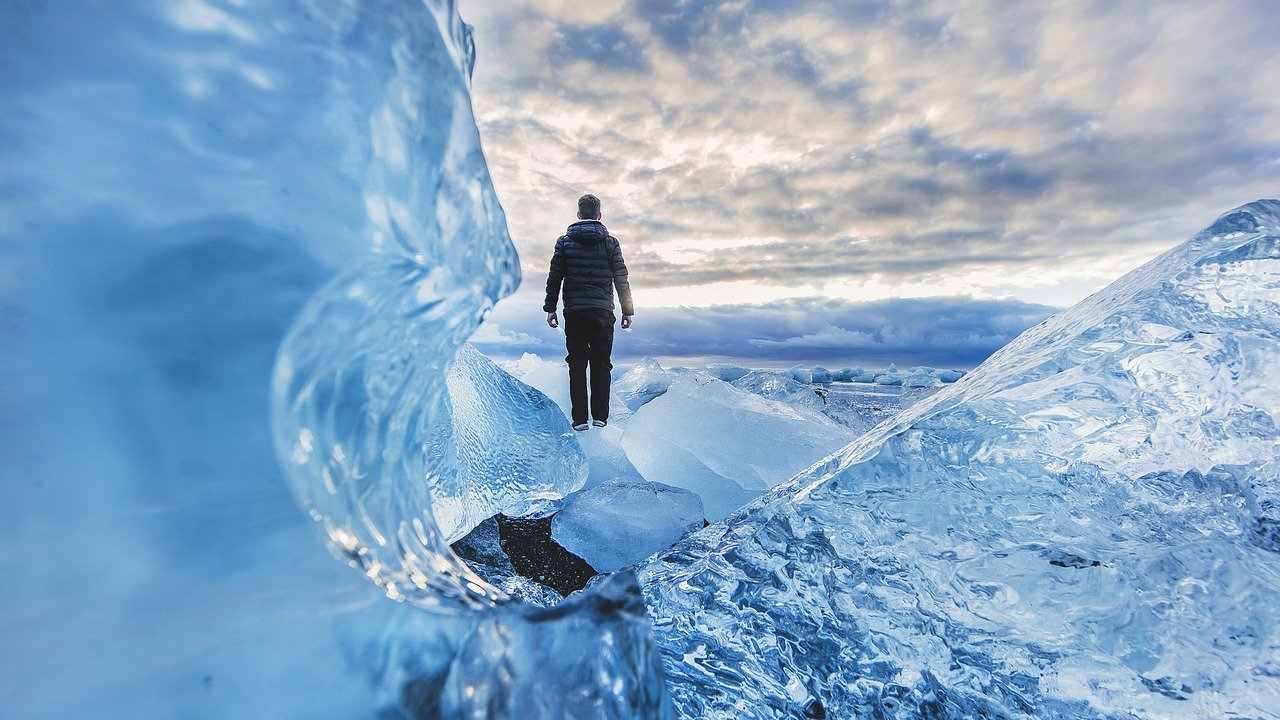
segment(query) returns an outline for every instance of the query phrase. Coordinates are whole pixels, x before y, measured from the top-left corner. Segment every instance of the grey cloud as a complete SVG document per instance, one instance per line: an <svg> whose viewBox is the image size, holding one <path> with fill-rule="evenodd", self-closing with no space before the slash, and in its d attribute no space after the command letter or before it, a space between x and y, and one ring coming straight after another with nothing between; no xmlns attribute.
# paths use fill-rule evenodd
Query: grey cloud
<svg viewBox="0 0 1280 720"><path fill-rule="evenodd" d="M824 299L799 299L759 305L727 305L698 308L659 308L638 313L635 330L615 336L615 355L622 358L657 357L721 357L778 361L800 361L879 365L895 362L962 368L971 367L1052 312L1054 308L1015 301L954 297L855 303ZM530 351L547 357L563 354L563 335L546 327L535 293L526 291L497 307L477 344L490 354L510 356Z"/></svg>

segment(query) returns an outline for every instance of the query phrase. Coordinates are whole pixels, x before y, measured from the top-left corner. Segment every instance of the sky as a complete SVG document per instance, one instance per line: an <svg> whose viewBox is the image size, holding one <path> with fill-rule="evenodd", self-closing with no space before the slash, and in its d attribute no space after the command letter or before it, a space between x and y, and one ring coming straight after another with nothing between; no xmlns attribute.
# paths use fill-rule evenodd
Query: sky
<svg viewBox="0 0 1280 720"><path fill-rule="evenodd" d="M1247 201L1280 195L1279 3L1268 0L1218 2L1047 2L887 0L741 0L710 2L639 0L464 0L460 11L474 28L478 53L472 98L488 163L522 262L524 285L497 308L475 341L492 354L561 354L563 337L545 327L541 304L549 256L585 191L602 197L605 222L624 247L637 307L635 330L617 336L615 355L741 359L744 364L921 364L968 368L1056 309L1071 305Z"/></svg>

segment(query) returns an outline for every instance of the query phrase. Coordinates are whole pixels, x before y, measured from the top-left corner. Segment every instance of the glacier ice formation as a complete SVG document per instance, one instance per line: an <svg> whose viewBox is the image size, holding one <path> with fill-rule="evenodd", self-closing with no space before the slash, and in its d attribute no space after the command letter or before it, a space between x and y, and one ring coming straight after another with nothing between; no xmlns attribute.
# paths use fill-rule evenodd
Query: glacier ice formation
<svg viewBox="0 0 1280 720"><path fill-rule="evenodd" d="M563 703L604 717L662 716L666 707L660 669L634 577L621 573L552 610L515 602L452 555L442 528L469 506L527 502L469 486L484 473L469 450L488 431L454 412L506 404L514 385L484 397L450 397L446 369L493 303L516 287L519 267L485 163L469 105L472 38L451 0L191 2L4 5L0 65L6 162L0 165L0 302L5 439L0 462L24 482L4 482L4 498L21 516L6 563L2 629L8 651L21 658L0 680L4 704L27 718L70 718L89 708L114 717L351 717L446 713L516 717L558 716ZM522 473L567 459L554 435L532 440L548 463L507 468ZM539 493L568 491L577 481L571 457L563 475L528 485ZM475 362L453 379L464 388L492 369ZM336 554L361 572L342 569L314 540L317 527ZM556 693L544 693L545 672L557 673ZM534 395L521 407L546 408Z"/></svg>
<svg viewBox="0 0 1280 720"><path fill-rule="evenodd" d="M1202 232L1072 308L1028 330L966 377L881 424L837 454L653 560L640 572L679 717L792 717L818 705L832 717L1279 717L1280 708L1280 550L1276 530L1280 442L1280 201L1258 201L1229 212Z"/></svg>
<svg viewBox="0 0 1280 720"><path fill-rule="evenodd" d="M558 717L572 711L602 717L1264 717L1280 716L1280 478L1277 419L1280 414L1280 203L1256 202L1225 215L1200 235L1017 339L980 367L720 522L694 533L638 571L611 574L552 608L522 583L490 585L453 554L438 521L484 467L470 466L461 407L507 408L499 395L454 403L447 374L457 352L495 301L516 287L518 270L469 107L472 37L449 0L192 2L5 5L0 62L7 160L0 168L4 407L4 500L16 513L0 624L13 662L0 680L0 695L29 718L69 718L89 708L118 717ZM656 437L681 405L737 390L706 374L687 373L630 411ZM691 447L682 465L756 487L772 483L725 445ZM579 482L573 470L534 491L557 494ZM324 556L307 520L357 574ZM481 491L484 508L528 500ZM549 463L559 441L549 433L534 442ZM704 431L734 438L728 422Z"/></svg>

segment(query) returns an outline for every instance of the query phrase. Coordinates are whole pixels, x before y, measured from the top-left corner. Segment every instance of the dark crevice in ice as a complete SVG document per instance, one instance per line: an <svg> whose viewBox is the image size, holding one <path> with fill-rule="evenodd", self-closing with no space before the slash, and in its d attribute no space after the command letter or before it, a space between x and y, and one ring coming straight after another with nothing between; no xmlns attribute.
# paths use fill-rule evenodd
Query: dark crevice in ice
<svg viewBox="0 0 1280 720"><path fill-rule="evenodd" d="M518 575L550 588L563 596L582 589L598 573L588 562L563 547L551 537L551 520L555 516L511 518L501 513L484 521L465 536L452 544L453 551L477 572L491 582L498 582L505 577Z"/></svg>

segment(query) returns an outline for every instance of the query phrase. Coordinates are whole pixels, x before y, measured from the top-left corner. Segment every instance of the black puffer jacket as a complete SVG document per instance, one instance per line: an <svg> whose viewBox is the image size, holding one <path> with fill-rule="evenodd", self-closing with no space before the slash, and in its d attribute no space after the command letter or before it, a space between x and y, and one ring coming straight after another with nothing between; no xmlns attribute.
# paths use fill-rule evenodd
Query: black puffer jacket
<svg viewBox="0 0 1280 720"><path fill-rule="evenodd" d="M614 309L613 291L616 285L623 315L632 316L634 312L627 270L618 240L609 234L604 224L596 220L583 220L569 226L566 233L557 240L551 261L543 311L548 313L555 312L563 282L564 309L568 311L591 309Z"/></svg>

